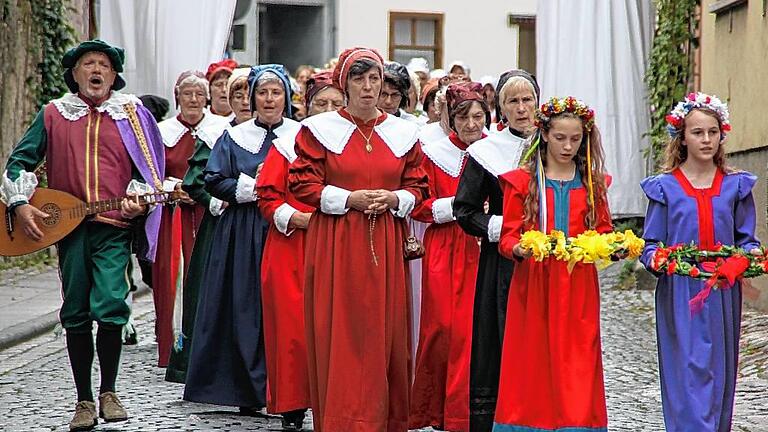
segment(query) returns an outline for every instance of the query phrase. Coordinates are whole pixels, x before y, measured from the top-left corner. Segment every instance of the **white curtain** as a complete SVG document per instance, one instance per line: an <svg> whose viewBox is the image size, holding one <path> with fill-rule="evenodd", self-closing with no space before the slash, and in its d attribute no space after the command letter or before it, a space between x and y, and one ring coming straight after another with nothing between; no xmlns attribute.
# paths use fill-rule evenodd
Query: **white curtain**
<svg viewBox="0 0 768 432"><path fill-rule="evenodd" d="M178 75L183 71L193 69L205 72L208 65L223 58L231 28L236 0L101 0L99 18L99 37L109 43L124 48L126 56L123 76L127 83L124 91L138 95L151 94L162 96L169 100L172 111L174 106L173 86Z"/></svg>
<svg viewBox="0 0 768 432"><path fill-rule="evenodd" d="M584 101L596 111L596 122L601 131L606 158L606 169L614 178L608 193L613 216L644 215L645 199L638 184L646 174L646 162L641 151L649 144L645 134L650 126L644 77L651 46L654 12L648 0L547 0L538 2L537 21L537 77L542 89L542 100L554 96L562 97L572 95Z"/></svg>

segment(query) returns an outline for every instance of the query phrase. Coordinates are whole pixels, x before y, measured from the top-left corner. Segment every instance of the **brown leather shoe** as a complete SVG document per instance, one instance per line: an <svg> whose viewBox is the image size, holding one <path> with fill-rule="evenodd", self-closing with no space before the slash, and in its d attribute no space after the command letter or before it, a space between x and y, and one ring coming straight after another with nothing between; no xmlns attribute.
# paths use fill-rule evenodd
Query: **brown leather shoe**
<svg viewBox="0 0 768 432"><path fill-rule="evenodd" d="M97 425L98 421L96 413L96 406L94 402L90 401L81 401L76 404L74 417L69 424L69 431L88 431L93 429Z"/></svg>
<svg viewBox="0 0 768 432"><path fill-rule="evenodd" d="M99 416L107 422L114 422L127 420L128 416L126 411L116 394L113 392L106 392L99 395Z"/></svg>

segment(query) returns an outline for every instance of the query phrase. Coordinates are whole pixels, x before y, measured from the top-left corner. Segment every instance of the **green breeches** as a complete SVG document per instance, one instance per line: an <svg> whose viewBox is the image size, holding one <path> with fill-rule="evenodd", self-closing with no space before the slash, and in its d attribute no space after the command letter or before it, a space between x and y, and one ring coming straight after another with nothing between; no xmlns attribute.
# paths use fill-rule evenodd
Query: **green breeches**
<svg viewBox="0 0 768 432"><path fill-rule="evenodd" d="M93 321L112 326L122 326L127 323L130 313L130 308L125 300L130 288L129 264L131 259L132 231L101 223L83 222L71 233L58 243L59 267L62 284L63 303L60 313L60 320L64 328L70 333L91 332Z"/></svg>

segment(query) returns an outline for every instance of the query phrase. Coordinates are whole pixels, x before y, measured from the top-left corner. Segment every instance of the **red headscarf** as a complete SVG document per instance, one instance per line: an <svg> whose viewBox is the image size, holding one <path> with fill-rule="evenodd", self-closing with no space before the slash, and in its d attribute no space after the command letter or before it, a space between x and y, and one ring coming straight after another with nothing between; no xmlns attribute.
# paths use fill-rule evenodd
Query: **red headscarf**
<svg viewBox="0 0 768 432"><path fill-rule="evenodd" d="M383 75L383 65L384 61L381 55L375 49L362 47L356 47L344 50L340 55L337 63L333 71L332 79L335 85L345 93L349 69L355 61L365 58L372 60L378 65L380 73Z"/></svg>
<svg viewBox="0 0 768 432"><path fill-rule="evenodd" d="M489 108L482 95L482 84L470 81L468 82L462 82L449 85L446 91L446 103L448 107L449 121L450 128L455 130L454 123L454 119L455 111L459 104L468 101L477 101L485 112L485 118L486 127L489 127L491 119Z"/></svg>
<svg viewBox="0 0 768 432"><path fill-rule="evenodd" d="M211 81L212 77L218 72L224 70L230 73L236 68L238 67L238 63L232 59L226 59L210 64L208 68L205 76L208 81Z"/></svg>
<svg viewBox="0 0 768 432"><path fill-rule="evenodd" d="M308 108L313 98L322 90L328 87L332 87L337 88L333 81L332 72L330 71L322 71L312 75L306 84L305 99L305 106Z"/></svg>
<svg viewBox="0 0 768 432"><path fill-rule="evenodd" d="M484 102L484 99L482 95L482 84L475 82L463 82L459 83L451 84L446 91L446 100L450 114L460 103L467 101L473 101Z"/></svg>

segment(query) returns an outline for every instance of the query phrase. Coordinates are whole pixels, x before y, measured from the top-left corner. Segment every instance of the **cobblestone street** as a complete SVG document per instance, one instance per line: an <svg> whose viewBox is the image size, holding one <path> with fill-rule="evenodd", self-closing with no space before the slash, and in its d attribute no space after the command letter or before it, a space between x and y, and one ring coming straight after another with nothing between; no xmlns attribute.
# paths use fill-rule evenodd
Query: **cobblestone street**
<svg viewBox="0 0 768 432"><path fill-rule="evenodd" d="M609 431L663 431L658 384L653 314L653 291L611 289L616 281L616 266L603 274L603 342L606 386L609 416ZM131 417L127 422L98 425L96 431L175 431L240 430L263 431L280 430L279 419L245 417L237 414L236 409L189 403L181 400L182 386L163 381L164 370L154 367L156 354L152 331L153 310L151 296L143 296L135 302L135 316L140 337L138 346L125 346L118 389ZM74 386L71 380L63 337L56 330L0 352L0 431L64 431L73 411ZM768 316L746 309L744 316L741 366L733 431L766 432L768 426ZM93 385L98 385L98 375L95 367Z"/></svg>

